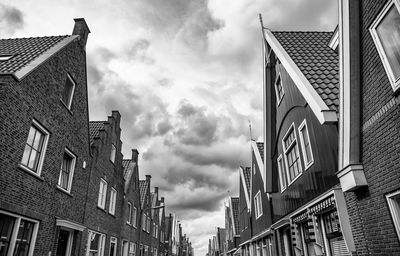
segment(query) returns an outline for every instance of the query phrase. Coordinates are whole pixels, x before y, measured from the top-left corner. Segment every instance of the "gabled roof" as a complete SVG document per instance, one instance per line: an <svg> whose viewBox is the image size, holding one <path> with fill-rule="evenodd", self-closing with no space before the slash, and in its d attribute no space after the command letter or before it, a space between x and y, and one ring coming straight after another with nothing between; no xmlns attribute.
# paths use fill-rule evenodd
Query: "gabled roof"
<svg viewBox="0 0 400 256"><path fill-rule="evenodd" d="M256 142L257 147L261 157L262 162L264 163L264 143L262 142Z"/></svg>
<svg viewBox="0 0 400 256"><path fill-rule="evenodd" d="M100 130L104 129L104 123L107 121L90 121L89 124L90 140L90 144L92 144L95 138L99 136Z"/></svg>
<svg viewBox="0 0 400 256"><path fill-rule="evenodd" d="M122 162L123 172L123 176L125 181L124 188L124 192L127 193L128 191L129 185L134 174L137 163L132 160L128 159L123 159Z"/></svg>
<svg viewBox="0 0 400 256"><path fill-rule="evenodd" d="M19 80L49 58L55 53L78 37L77 35L66 35L62 36L35 37L27 38L0 39L0 55L12 55L11 59L3 61L0 61L0 75L12 75Z"/></svg>
<svg viewBox="0 0 400 256"><path fill-rule="evenodd" d="M149 183L147 180L139 180L140 197L140 200L142 207L143 208L146 197L147 190Z"/></svg>
<svg viewBox="0 0 400 256"><path fill-rule="evenodd" d="M339 111L339 65L338 54L328 46L334 32L272 32L288 54L299 68L328 107L332 110Z"/></svg>
<svg viewBox="0 0 400 256"><path fill-rule="evenodd" d="M239 235L239 197L231 197L230 204L230 209L232 213L233 220L232 220L234 224L234 235Z"/></svg>
<svg viewBox="0 0 400 256"><path fill-rule="evenodd" d="M251 208L251 202L250 198L251 188L251 168L249 167L244 167L240 166L239 170L240 174L240 178L242 182L244 192L248 210L252 209Z"/></svg>
<svg viewBox="0 0 400 256"><path fill-rule="evenodd" d="M333 32L273 32L263 27L263 36L285 68L321 124L337 122L338 105L339 89L338 70L339 66L337 53L328 46Z"/></svg>

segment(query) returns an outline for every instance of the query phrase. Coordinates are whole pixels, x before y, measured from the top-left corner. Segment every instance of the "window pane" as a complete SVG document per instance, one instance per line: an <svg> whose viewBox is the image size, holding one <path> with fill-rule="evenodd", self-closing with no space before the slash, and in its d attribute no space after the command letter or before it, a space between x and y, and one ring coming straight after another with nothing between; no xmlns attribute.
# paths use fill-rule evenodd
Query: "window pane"
<svg viewBox="0 0 400 256"><path fill-rule="evenodd" d="M27 166L28 164L29 159L31 150L31 147L28 145L26 145L24 150L23 157L21 162L22 164Z"/></svg>
<svg viewBox="0 0 400 256"><path fill-rule="evenodd" d="M69 108L70 101L72 94L73 86L74 86L71 80L67 77L62 96L62 100Z"/></svg>
<svg viewBox="0 0 400 256"><path fill-rule="evenodd" d="M394 3L388 12L387 12L385 16L377 27L376 30L381 42L385 52L385 54L389 63L393 73L396 80L400 77L400 16Z"/></svg>
<svg viewBox="0 0 400 256"><path fill-rule="evenodd" d="M99 247L99 240L100 236L101 235L97 234L90 233L91 235L90 250L94 250L97 251Z"/></svg>
<svg viewBox="0 0 400 256"><path fill-rule="evenodd" d="M15 218L6 215L0 214L0 256L4 256L7 255L8 250L11 238L13 228L15 220Z"/></svg>
<svg viewBox="0 0 400 256"><path fill-rule="evenodd" d="M37 163L39 158L39 153L38 155L37 151L32 149L28 164L28 167L34 170L36 170Z"/></svg>
<svg viewBox="0 0 400 256"><path fill-rule="evenodd" d="M36 130L35 128L31 126L30 129L28 136L27 143L29 145L33 145L34 135L35 137Z"/></svg>
<svg viewBox="0 0 400 256"><path fill-rule="evenodd" d="M35 135L33 144L33 148L40 152L41 150L44 135L39 131L37 131Z"/></svg>
<svg viewBox="0 0 400 256"><path fill-rule="evenodd" d="M34 223L25 220L21 220L15 246L14 252L14 256L26 256L28 255L31 238L33 231Z"/></svg>

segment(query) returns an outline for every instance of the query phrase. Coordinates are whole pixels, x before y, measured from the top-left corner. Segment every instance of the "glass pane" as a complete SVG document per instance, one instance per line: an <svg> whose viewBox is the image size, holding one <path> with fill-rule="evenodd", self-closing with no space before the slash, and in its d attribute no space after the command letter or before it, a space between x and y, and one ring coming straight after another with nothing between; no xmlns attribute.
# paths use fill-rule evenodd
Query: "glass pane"
<svg viewBox="0 0 400 256"><path fill-rule="evenodd" d="M29 251L29 248L33 231L34 225L34 223L25 220L21 220L15 246L14 252L14 256L27 256Z"/></svg>
<svg viewBox="0 0 400 256"><path fill-rule="evenodd" d="M31 126L29 132L27 142L27 144L32 145L33 143L34 138L36 130L33 126Z"/></svg>
<svg viewBox="0 0 400 256"><path fill-rule="evenodd" d="M70 99L72 95L73 85L73 84L69 78L67 78L66 81L64 89L62 96L62 101L68 106L70 103Z"/></svg>
<svg viewBox="0 0 400 256"><path fill-rule="evenodd" d="M22 163L22 164L27 166L28 164L29 159L31 150L31 147L28 145L26 145L24 151L21 163Z"/></svg>
<svg viewBox="0 0 400 256"><path fill-rule="evenodd" d="M0 256L6 256L7 254L11 238L13 228L15 220L15 218L2 214L0 214Z"/></svg>
<svg viewBox="0 0 400 256"><path fill-rule="evenodd" d="M33 148L40 152L41 150L42 145L43 141L43 137L44 137L42 133L39 131L37 131L35 137L34 136Z"/></svg>
<svg viewBox="0 0 400 256"><path fill-rule="evenodd" d="M380 40L385 52L386 57L389 63L393 73L395 79L397 80L400 76L400 16L394 3L388 12L387 12L385 16L377 27L376 30Z"/></svg>
<svg viewBox="0 0 400 256"><path fill-rule="evenodd" d="M98 234L93 234L91 238L92 238L91 242L90 243L90 250L93 250L97 252L97 251L99 247L99 239L100 235Z"/></svg>
<svg viewBox="0 0 400 256"><path fill-rule="evenodd" d="M37 152L37 151L32 149L29 161L28 163L28 167L34 170L36 170L36 168L39 156Z"/></svg>

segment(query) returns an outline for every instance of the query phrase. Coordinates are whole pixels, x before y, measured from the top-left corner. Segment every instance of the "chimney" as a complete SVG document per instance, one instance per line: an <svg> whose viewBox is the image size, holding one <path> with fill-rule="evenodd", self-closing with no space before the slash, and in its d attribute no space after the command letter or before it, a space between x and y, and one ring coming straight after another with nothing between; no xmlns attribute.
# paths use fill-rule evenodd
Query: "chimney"
<svg viewBox="0 0 400 256"><path fill-rule="evenodd" d="M145 175L147 181L150 181L151 177L151 175Z"/></svg>
<svg viewBox="0 0 400 256"><path fill-rule="evenodd" d="M158 187L154 187L155 192L158 196L158 190L159 188Z"/></svg>
<svg viewBox="0 0 400 256"><path fill-rule="evenodd" d="M161 199L161 202L165 203L164 202L164 197L161 197L160 201Z"/></svg>
<svg viewBox="0 0 400 256"><path fill-rule="evenodd" d="M132 158L133 162L134 162L138 163L138 157L139 153L137 149L132 149Z"/></svg>
<svg viewBox="0 0 400 256"><path fill-rule="evenodd" d="M84 18L76 18L74 19L75 23L73 30L72 35L79 35L80 37L79 39L82 44L83 47L85 48L88 36L88 35L90 32L89 28Z"/></svg>

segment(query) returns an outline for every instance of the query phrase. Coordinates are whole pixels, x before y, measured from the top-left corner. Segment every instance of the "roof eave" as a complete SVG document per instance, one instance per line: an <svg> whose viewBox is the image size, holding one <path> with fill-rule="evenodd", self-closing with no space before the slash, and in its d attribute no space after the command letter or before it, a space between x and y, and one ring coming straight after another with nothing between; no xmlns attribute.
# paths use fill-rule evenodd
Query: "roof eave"
<svg viewBox="0 0 400 256"><path fill-rule="evenodd" d="M266 174L264 172L264 165L256 142L255 141L251 141L251 145L256 158L256 161L262 176L264 192L266 192L266 185L265 187L266 179Z"/></svg>
<svg viewBox="0 0 400 256"><path fill-rule="evenodd" d="M73 35L65 38L47 50L41 54L36 58L29 63L18 70L14 73L13 74L19 82L21 80L38 67L49 59L56 53L58 52L73 41L80 37L77 35Z"/></svg>
<svg viewBox="0 0 400 256"><path fill-rule="evenodd" d="M251 208L250 200L249 195L247 189L246 181L244 175L244 171L243 167L239 167L240 176L242 180L243 190L244 188L245 197L248 209L250 210Z"/></svg>
<svg viewBox="0 0 400 256"><path fill-rule="evenodd" d="M321 124L326 124L336 122L338 121L338 119L336 111L330 109L318 94L310 83L285 50L273 34L269 29L264 28L263 32L266 40L273 50L276 55L279 59L286 70L305 99Z"/></svg>

